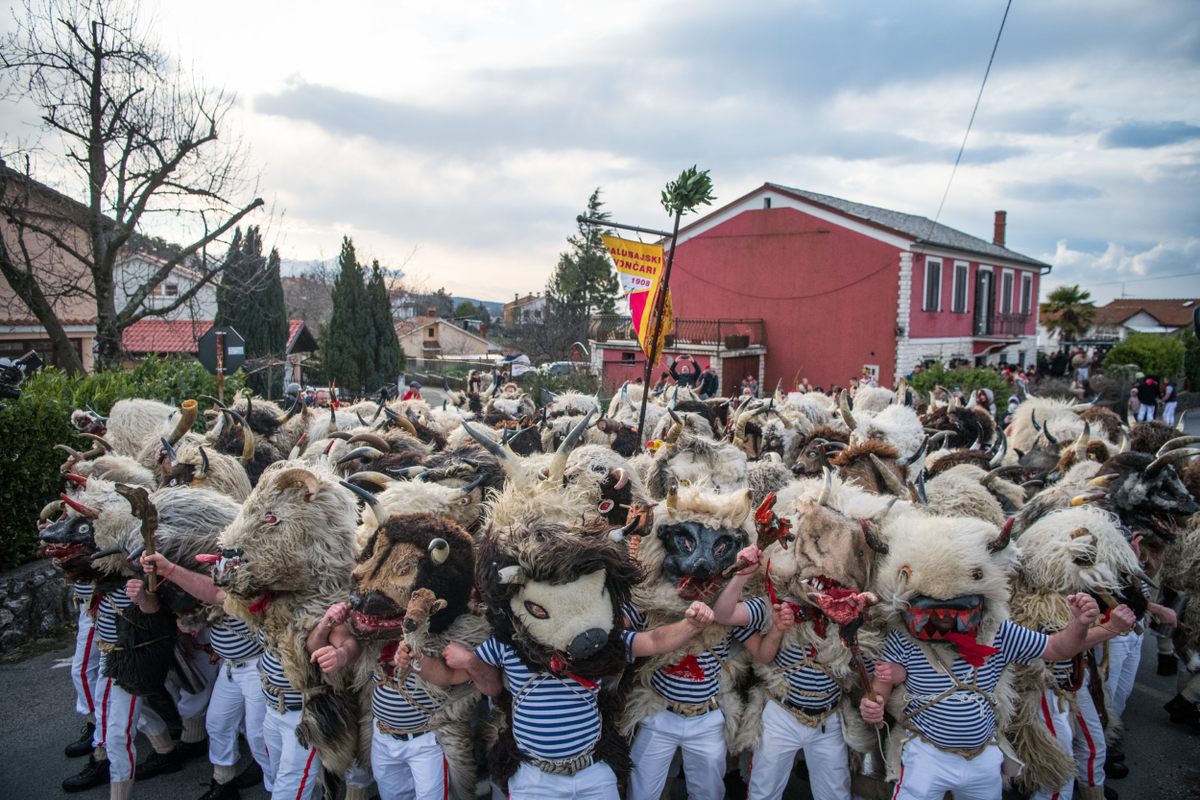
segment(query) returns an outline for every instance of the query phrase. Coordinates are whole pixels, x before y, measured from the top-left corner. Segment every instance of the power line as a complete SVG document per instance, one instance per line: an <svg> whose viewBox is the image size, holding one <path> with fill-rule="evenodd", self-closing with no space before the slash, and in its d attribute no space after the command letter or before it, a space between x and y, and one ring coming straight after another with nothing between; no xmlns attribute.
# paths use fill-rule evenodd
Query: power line
<svg viewBox="0 0 1200 800"><path fill-rule="evenodd" d="M948 181L936 214L931 225L930 231L932 232L932 225L937 223L942 211L957 170L964 152L968 137L973 125L998 47L1008 14L1011 7L1012 0L1008 1L987 65L983 78L964 136Z"/></svg>
<svg viewBox="0 0 1200 800"><path fill-rule="evenodd" d="M1089 281L1087 287L1113 285L1131 283L1137 283L1192 276L1200 276L1200 272L1193 271L1152 277L1118 280L1114 281L1094 283Z"/></svg>

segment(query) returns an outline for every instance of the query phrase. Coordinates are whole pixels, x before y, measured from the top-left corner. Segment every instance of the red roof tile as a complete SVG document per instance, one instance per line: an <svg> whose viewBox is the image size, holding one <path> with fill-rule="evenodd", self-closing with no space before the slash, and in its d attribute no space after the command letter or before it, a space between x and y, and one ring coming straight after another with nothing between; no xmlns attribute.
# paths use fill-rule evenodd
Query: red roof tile
<svg viewBox="0 0 1200 800"><path fill-rule="evenodd" d="M129 326L123 331L122 346L126 352L138 354L145 353L195 353L197 349L197 341L213 324L211 320L168 320L145 318Z"/></svg>
<svg viewBox="0 0 1200 800"><path fill-rule="evenodd" d="M1151 316L1164 327L1181 327L1191 324L1194 311L1200 299L1147 299L1121 298L1113 301L1097 309L1093 324L1099 326L1115 326L1120 325L1130 318L1143 311Z"/></svg>

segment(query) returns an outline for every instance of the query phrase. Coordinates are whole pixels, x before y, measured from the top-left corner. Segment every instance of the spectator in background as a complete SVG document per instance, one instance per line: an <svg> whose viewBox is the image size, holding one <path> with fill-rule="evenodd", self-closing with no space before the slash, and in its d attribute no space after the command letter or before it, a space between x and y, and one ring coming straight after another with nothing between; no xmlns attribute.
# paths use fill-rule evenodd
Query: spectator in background
<svg viewBox="0 0 1200 800"><path fill-rule="evenodd" d="M670 381L670 377L668 372L661 372L659 379L654 385L652 390L655 395L658 395L665 391L668 386Z"/></svg>
<svg viewBox="0 0 1200 800"><path fill-rule="evenodd" d="M1131 388L1127 406L1129 407L1128 415L1136 420L1138 417L1141 406L1138 395L1138 389L1136 385Z"/></svg>
<svg viewBox="0 0 1200 800"><path fill-rule="evenodd" d="M717 396L719 389L719 379L710 362L701 373L699 385L699 392L701 400L705 400Z"/></svg>
<svg viewBox="0 0 1200 800"><path fill-rule="evenodd" d="M1175 384L1168 378L1164 384L1162 392L1163 410L1162 421L1169 425L1175 425L1178 401Z"/></svg>
<svg viewBox="0 0 1200 800"><path fill-rule="evenodd" d="M1089 376L1089 361L1083 348L1078 348L1072 355L1070 363L1075 372L1076 380L1081 381L1087 380Z"/></svg>
<svg viewBox="0 0 1200 800"><path fill-rule="evenodd" d="M975 392L974 402L977 406L986 410L994 421L997 417L997 408L994 401L994 396L992 390L987 388L981 388Z"/></svg>
<svg viewBox="0 0 1200 800"><path fill-rule="evenodd" d="M678 385L688 388L694 387L698 381L701 371L700 365L692 355L678 355L669 367L670 375Z"/></svg>
<svg viewBox="0 0 1200 800"><path fill-rule="evenodd" d="M1147 376L1142 373L1138 373L1139 380L1137 386L1137 393L1140 406L1137 419L1140 422L1151 421L1155 419L1160 390L1158 383L1153 376Z"/></svg>
<svg viewBox="0 0 1200 800"><path fill-rule="evenodd" d="M478 393L480 391L482 382L482 376L478 370L470 370L467 381L467 386L468 392Z"/></svg>
<svg viewBox="0 0 1200 800"><path fill-rule="evenodd" d="M401 399L402 401L417 400L422 399L420 391L422 387L421 382L413 380L408 386L407 390Z"/></svg>

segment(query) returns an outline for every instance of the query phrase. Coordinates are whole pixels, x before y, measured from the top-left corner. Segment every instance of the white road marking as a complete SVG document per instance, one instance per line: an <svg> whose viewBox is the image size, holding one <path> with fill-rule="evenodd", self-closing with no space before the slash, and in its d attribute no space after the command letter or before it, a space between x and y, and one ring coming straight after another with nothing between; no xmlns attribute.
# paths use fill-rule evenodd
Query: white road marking
<svg viewBox="0 0 1200 800"><path fill-rule="evenodd" d="M72 658L63 658L55 661L51 666L52 669L56 669L67 668L71 667L73 660Z"/></svg>

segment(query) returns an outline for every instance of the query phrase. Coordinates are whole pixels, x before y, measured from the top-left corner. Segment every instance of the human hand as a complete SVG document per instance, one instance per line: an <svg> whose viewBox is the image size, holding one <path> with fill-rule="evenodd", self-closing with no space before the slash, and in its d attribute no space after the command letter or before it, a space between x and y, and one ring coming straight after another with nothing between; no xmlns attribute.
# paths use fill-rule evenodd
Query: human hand
<svg viewBox="0 0 1200 800"><path fill-rule="evenodd" d="M452 669L468 670L472 663L475 657L473 651L461 644L456 642L449 642L443 650L443 659L448 667Z"/></svg>
<svg viewBox="0 0 1200 800"><path fill-rule="evenodd" d="M884 708L882 703L871 699L870 697L864 696L860 703L860 712L864 721L873 725L882 723L884 718Z"/></svg>
<svg viewBox="0 0 1200 800"><path fill-rule="evenodd" d="M786 603L777 603L772 606L772 625L782 631L790 629L795 623L795 615L790 606Z"/></svg>
<svg viewBox="0 0 1200 800"><path fill-rule="evenodd" d="M164 575L175 565L161 554L157 553L143 553L139 559L141 567L146 574L153 574Z"/></svg>
<svg viewBox="0 0 1200 800"><path fill-rule="evenodd" d="M125 592L134 603L138 603L140 599L144 596L145 588L145 582L139 579L131 579L126 582Z"/></svg>
<svg viewBox="0 0 1200 800"><path fill-rule="evenodd" d="M1096 600L1086 593L1078 593L1068 597L1067 602L1073 617L1080 625L1089 626L1100 616L1099 608Z"/></svg>
<svg viewBox="0 0 1200 800"><path fill-rule="evenodd" d="M1113 609L1110 616L1110 621L1115 623L1115 627L1120 633L1124 633L1132 629L1137 622L1137 618L1133 611L1123 604Z"/></svg>
<svg viewBox="0 0 1200 800"><path fill-rule="evenodd" d="M702 629L713 622L714 617L712 609L701 601L694 601L687 609L684 616L685 620L697 630Z"/></svg>
<svg viewBox="0 0 1200 800"><path fill-rule="evenodd" d="M393 662L396 667L402 670L407 669L412 665L412 654L411 650L406 642L401 642L398 646L393 658Z"/></svg>
<svg viewBox="0 0 1200 800"><path fill-rule="evenodd" d="M893 686L900 683L896 665L889 662L876 662L874 669L874 677L878 680Z"/></svg>
<svg viewBox="0 0 1200 800"><path fill-rule="evenodd" d="M311 656L310 661L317 664L323 672L329 673L340 667L345 665L346 661L345 653L338 647L327 645L315 651Z"/></svg>
<svg viewBox="0 0 1200 800"><path fill-rule="evenodd" d="M323 617L323 622L329 627L334 627L345 622L349 615L351 605L347 602L341 602L333 605L326 611Z"/></svg>

